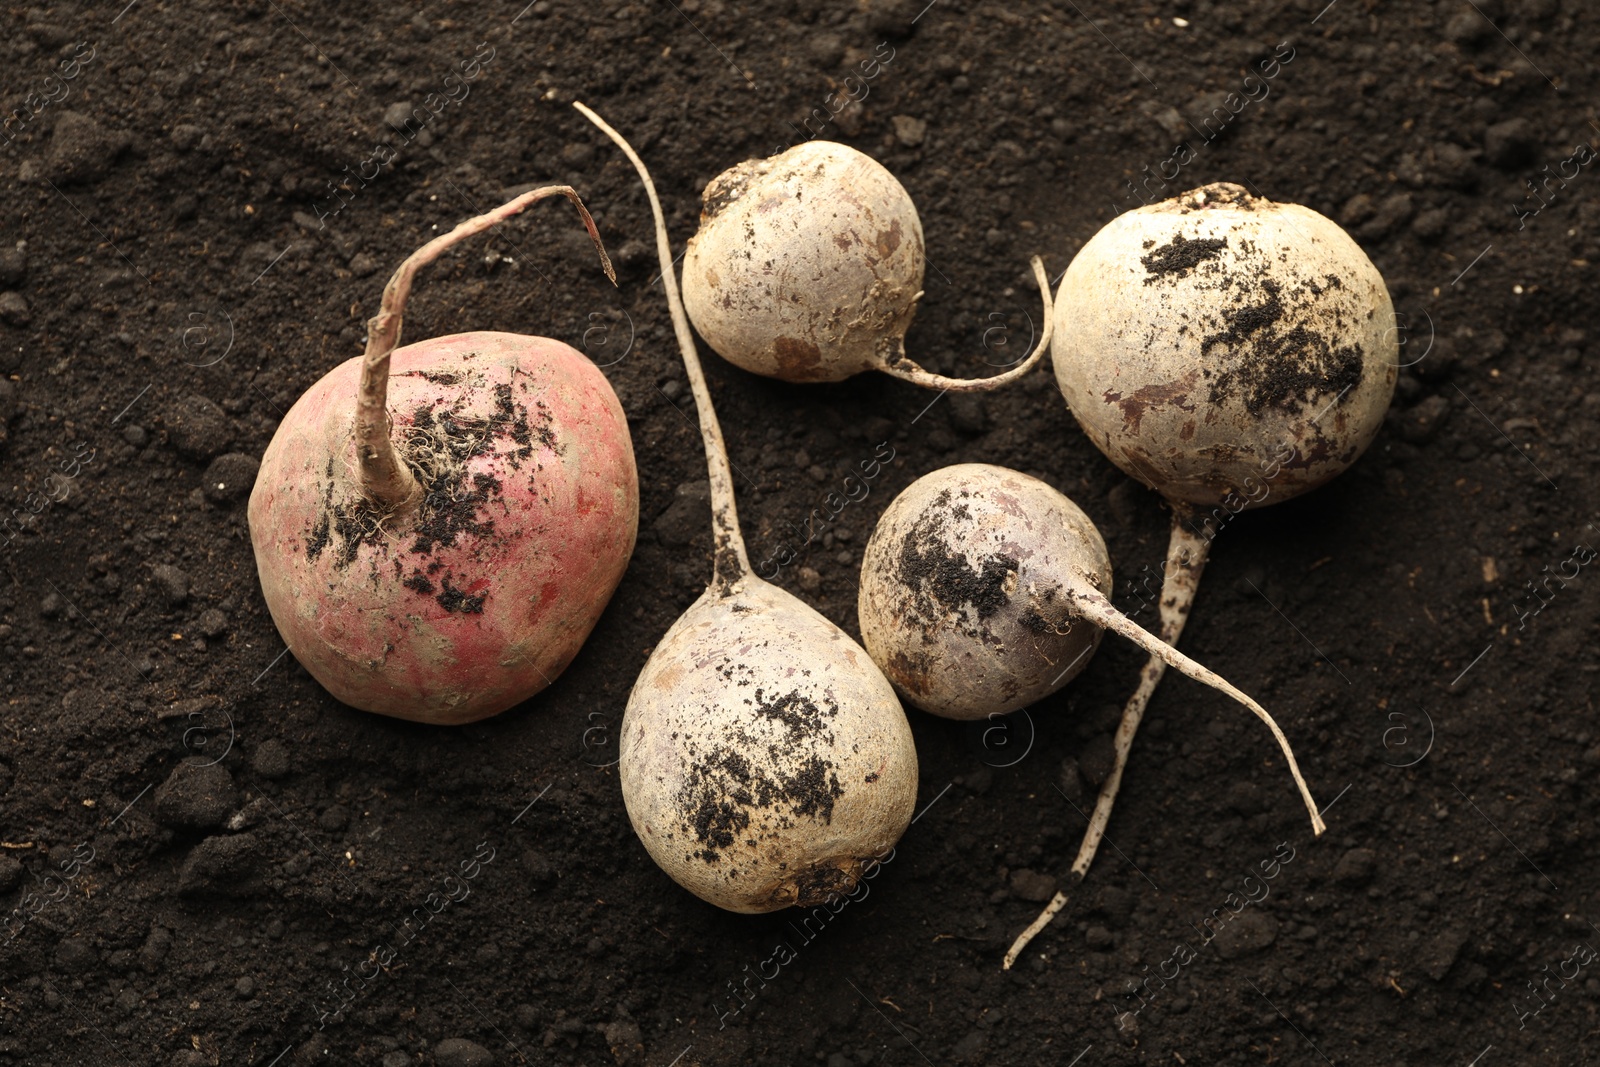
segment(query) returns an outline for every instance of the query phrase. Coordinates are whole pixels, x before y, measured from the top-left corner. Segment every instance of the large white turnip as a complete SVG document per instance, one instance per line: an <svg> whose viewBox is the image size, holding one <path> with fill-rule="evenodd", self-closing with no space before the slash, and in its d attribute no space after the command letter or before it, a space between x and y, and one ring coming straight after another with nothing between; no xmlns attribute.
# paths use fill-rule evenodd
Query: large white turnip
<svg viewBox="0 0 1600 1067"><path fill-rule="evenodd" d="M1307 208L1253 197L1240 186L1218 183L1124 214L1102 228L1078 253L1062 278L1054 305L1053 362L1058 383L1075 418L1098 447L1118 466L1171 501L1225 514L1289 499L1320 485L1349 467L1377 434L1393 392L1398 368L1394 311L1381 275L1356 243L1336 223Z"/></svg>
<svg viewBox="0 0 1600 1067"><path fill-rule="evenodd" d="M674 880L704 900L730 911L752 913L820 904L852 889L866 868L893 847L911 820L919 777L911 731L891 685L850 637L797 598L753 574L740 533L729 461L678 292L662 211L647 169L625 139L580 103L577 108L619 146L643 180L656 223L664 285L700 421L710 478L714 548L713 579L703 595L672 625L651 653L631 692L621 728L619 774L630 822L650 855Z"/></svg>
<svg viewBox="0 0 1600 1067"><path fill-rule="evenodd" d="M1382 277L1356 243L1336 224L1314 211L1253 196L1240 186L1219 182L1119 216L1096 234L1073 259L1056 294L1052 358L1058 383L1077 422L1112 462L1165 497L1173 512L1160 606L1161 640L1176 645L1187 620L1213 537L1234 515L1315 489L1353 464L1377 433L1393 393L1399 367L1394 311ZM1134 735L1167 664L1153 656L1145 666L1116 733L1114 767L1104 783L1073 871L1086 876L1109 819Z"/></svg>
<svg viewBox="0 0 1600 1067"><path fill-rule="evenodd" d="M576 205L598 249L599 236L576 194L567 186L534 190L429 242L405 260L386 286L380 311L369 323L366 354L341 364L306 391L286 415L265 453L249 504L249 523L264 597L284 642L309 672L340 701L364 710L436 724L465 723L499 713L540 691L565 669L591 631L626 568L636 536L637 477L627 422L610 384L586 357L555 339L496 332L474 332L435 338L395 349L414 273L460 240L489 228L545 196L564 195Z"/></svg>

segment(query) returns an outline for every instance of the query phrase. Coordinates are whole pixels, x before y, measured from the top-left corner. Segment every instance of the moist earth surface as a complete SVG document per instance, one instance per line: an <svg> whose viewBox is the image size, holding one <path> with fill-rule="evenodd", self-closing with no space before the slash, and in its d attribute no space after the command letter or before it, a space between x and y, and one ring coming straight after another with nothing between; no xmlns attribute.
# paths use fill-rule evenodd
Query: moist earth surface
<svg viewBox="0 0 1600 1067"><path fill-rule="evenodd" d="M1581 0L1131 4L578 2L313 5L296 0L6 7L0 182L0 850L0 1064L717 1064L1583 1064L1600 1057L1600 736L1593 697L1598 600L1591 589L1600 407L1597 9ZM625 697L651 648L709 580L712 545L701 442L669 324L643 193L626 161L568 105L582 99L629 137L653 167L677 251L696 228L702 188L724 168L820 134L872 154L907 186L924 226L929 265L907 352L930 370L975 378L1021 358L1042 325L1027 256L1042 253L1052 277L1116 213L1216 181L1317 210L1345 226L1383 273L1398 309L1403 370L1384 429L1353 469L1315 493L1226 523L1181 646L1273 710L1291 739L1330 827L1315 840L1271 736L1225 696L1169 674L1137 739L1105 847L1082 885L1066 877L1143 657L1112 639L1067 690L1005 719L971 725L910 713L922 768L917 818L892 854L835 907L754 917L720 913L669 882L631 833L613 765ZM534 184L571 183L593 211L620 272L613 289L567 206L548 203L443 257L417 280L404 340L482 329L544 334L572 344L605 370L627 413L640 467L640 542L617 594L571 668L528 704L473 726L434 729L343 708L288 657L260 598L244 511L258 458L296 397L357 353L389 272L424 240ZM937 395L876 374L829 385L790 385L744 373L705 352L759 569L853 633L860 552L887 502L920 474L957 461L1008 465L1060 487L1101 526L1117 572L1115 601L1151 629L1168 513L1084 439L1045 368L990 396ZM1069 903L1009 972L1004 950L1059 887ZM1153 270L1204 258L1192 247L1163 253Z"/></svg>

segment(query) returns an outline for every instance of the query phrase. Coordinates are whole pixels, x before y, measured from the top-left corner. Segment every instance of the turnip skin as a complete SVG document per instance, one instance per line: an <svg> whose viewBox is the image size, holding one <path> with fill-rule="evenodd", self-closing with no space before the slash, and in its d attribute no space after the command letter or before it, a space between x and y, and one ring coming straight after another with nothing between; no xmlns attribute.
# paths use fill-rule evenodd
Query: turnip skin
<svg viewBox="0 0 1600 1067"><path fill-rule="evenodd" d="M1253 197L1239 186L1221 183L1125 213L1101 229L1073 259L1056 294L1052 357L1059 386L1079 424L1114 464L1171 500L1209 508L1227 503L1233 511L1285 500L1321 485L1351 465L1376 435L1392 397L1399 367L1394 310L1381 275L1355 242L1331 220L1306 208Z"/></svg>
<svg viewBox="0 0 1600 1067"><path fill-rule="evenodd" d="M898 360L923 287L924 235L916 209L904 187L873 158L835 142L808 141L773 157L740 163L707 184L700 231L689 240L683 266L683 302L696 329L722 357L752 372L793 382L838 381ZM837 190L837 196L807 198L808 190ZM783 249L783 262L774 262L772 249Z"/></svg>
<svg viewBox="0 0 1600 1067"><path fill-rule="evenodd" d="M1086 578L1104 595L1112 590L1112 571L1105 543L1089 517L1050 485L1022 473L986 464L959 464L925 475L894 499L880 518L863 554L857 612L864 645L901 694L920 709L945 717L972 720L1019 710L1062 688L1089 663L1104 631L1074 617L1062 585L1068 577Z"/></svg>
<svg viewBox="0 0 1600 1067"><path fill-rule="evenodd" d="M483 453L466 459L459 485L484 496L470 517L482 532L461 530L450 543L417 552L416 515L392 517L381 531L356 539L358 524L374 530L377 514L363 506L352 430L362 358L349 359L312 386L291 409L265 453L247 511L263 592L280 633L294 655L336 699L363 710L435 724L460 724L500 713L546 687L573 660L625 571L636 538L638 489L631 440L621 407L605 376L579 353L557 340L479 331L430 339L392 351L388 402L402 455L419 409L466 424L503 419ZM479 476L499 482L498 493L474 488Z"/></svg>
<svg viewBox="0 0 1600 1067"><path fill-rule="evenodd" d="M710 588L668 631L649 659L630 696L620 740L619 774L630 821L650 855L675 881L706 901L731 911L751 914L819 903L852 890L866 865L895 845L912 818L918 774L913 738L893 689L854 640L791 594L750 575L726 593Z"/></svg>

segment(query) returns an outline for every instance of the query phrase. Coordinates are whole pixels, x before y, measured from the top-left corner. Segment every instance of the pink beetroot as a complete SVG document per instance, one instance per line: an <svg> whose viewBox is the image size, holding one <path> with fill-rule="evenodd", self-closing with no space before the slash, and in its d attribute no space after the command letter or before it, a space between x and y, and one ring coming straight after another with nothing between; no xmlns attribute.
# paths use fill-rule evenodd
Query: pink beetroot
<svg viewBox="0 0 1600 1067"><path fill-rule="evenodd" d="M396 349L403 308L415 272L462 238L482 231L548 195L563 194L576 204L598 248L595 225L571 188L551 187L530 192L429 242L405 261L387 285L379 314L369 322L368 351L329 372L296 402L267 448L249 504L249 523L264 595L279 632L299 661L335 698L364 710L430 723L464 723L500 713L546 687L573 659L613 593L630 559L637 529L637 476L625 414L604 375L584 355L553 339L495 332L474 332L435 338Z"/></svg>

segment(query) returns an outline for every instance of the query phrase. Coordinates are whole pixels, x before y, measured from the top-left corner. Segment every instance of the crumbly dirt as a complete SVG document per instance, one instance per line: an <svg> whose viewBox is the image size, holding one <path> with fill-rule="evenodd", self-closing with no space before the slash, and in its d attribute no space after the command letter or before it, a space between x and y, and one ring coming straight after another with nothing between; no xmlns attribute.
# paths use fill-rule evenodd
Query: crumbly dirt
<svg viewBox="0 0 1600 1067"><path fill-rule="evenodd" d="M748 703L753 716L773 720L784 728L778 738L766 740L768 762L754 765L734 746L703 753L691 752L692 761L676 799L703 847L695 855L710 865L721 862L722 855L749 826L753 811L767 812L764 822L781 827L791 826L795 817L823 824L831 822L835 799L844 794L833 762L813 754L799 761L795 753L835 740L829 725L840 709L831 702L822 707L795 689L779 696L757 689ZM731 731L745 750L764 741L738 726Z"/></svg>
<svg viewBox="0 0 1600 1067"><path fill-rule="evenodd" d="M487 418L462 414L470 397L464 390L450 391L460 377L448 373L416 372L447 391L416 408L395 428L402 456L418 479L422 498L405 522L405 561L393 559L394 574L380 576L436 601L446 611L480 615L489 593L470 594L452 586L463 578L432 557L436 549L452 547L464 535L483 543L496 543L495 505L503 499L503 479L467 467L471 459L496 454L514 472L520 472L533 453L534 438L557 450L549 408L536 400L531 425L528 405L514 402L509 383L494 387L495 408ZM393 538L392 517L364 497L335 499L334 460L330 455L326 472L328 482L324 510L313 519L304 551L313 562L333 546L336 570L344 571L358 558L361 548ZM480 585L471 577L463 584Z"/></svg>
<svg viewBox="0 0 1600 1067"><path fill-rule="evenodd" d="M1216 404L1240 390L1247 410L1254 416L1271 407L1296 412L1311 398L1333 394L1337 400L1360 383L1365 357L1357 344L1341 344L1329 334L1340 324L1315 318L1324 324L1319 329L1300 322L1285 326L1285 298L1292 305L1314 305L1320 293L1341 283L1331 275L1324 286L1305 279L1286 294L1281 283L1263 279L1259 288L1266 294L1256 303L1244 303L1222 314L1226 328L1202 339L1202 353L1211 353L1219 344L1231 355L1226 367L1211 374L1208 401Z"/></svg>
<svg viewBox="0 0 1600 1067"><path fill-rule="evenodd" d="M970 510L946 489L916 519L902 541L894 574L907 599L904 607L908 617L923 627L953 625L972 636L980 634L979 624L1009 604L1008 578L1013 584L1019 561L999 552L982 557L975 568L964 553L952 548L952 539L962 535L948 529L951 522L966 525Z"/></svg>
<svg viewBox="0 0 1600 1067"><path fill-rule="evenodd" d="M0 939L0 1065L593 1064L650 1065L1190 1064L1573 1065L1594 1062L1600 1014L1600 735L1593 698L1600 603L1579 563L1595 540L1600 403L1600 170L1585 144L1600 144L1600 12L1584 1L1127 4L588 2L311 5L298 0L41 4L5 10L3 107L20 115L0 139ZM1150 705L1101 857L1055 922L1008 973L1003 951L1066 875L1142 657L1113 640L1063 693L999 723L962 724L911 714L922 774L919 816L863 895L804 940L787 931L802 914L726 915L677 888L651 863L628 825L612 763L627 690L655 643L711 575L710 521L685 544L654 524L705 466L659 283L646 202L631 168L568 104L590 103L647 156L680 251L716 173L820 130L874 155L908 186L927 234L929 270L907 349L931 371L995 374L1040 326L1027 255L1043 253L1052 278L1114 213L1218 180L1326 213L1348 229L1386 276L1404 327L1403 370L1387 426L1354 469L1314 494L1240 517L1216 543L1182 646L1277 713L1330 823L1316 841L1266 730L1220 694L1171 676ZM526 706L472 727L438 729L355 712L335 704L284 652L258 593L240 481L296 397L360 345L388 272L421 242L530 183L571 182L592 209L620 270L613 289L566 205L544 204L423 270L407 310L406 340L488 328L546 334L590 353L622 398L640 464L642 535L627 576L585 648L560 679ZM706 354L754 559L766 559L819 506L835 518L775 579L852 631L860 550L885 504L920 473L960 460L1005 464L1058 485L1101 525L1129 611L1141 603L1126 581L1165 554L1164 508L1107 463L1074 425L1047 370L987 398L940 397L880 375L809 387L756 379ZM824 503L884 440L897 451L865 499ZM190 797L172 776L181 761L217 762L233 785Z"/></svg>
<svg viewBox="0 0 1600 1067"><path fill-rule="evenodd" d="M1178 234L1165 244L1155 248L1140 260L1147 274L1144 284L1148 286L1163 278L1170 276L1182 277L1199 264L1215 258L1227 245L1227 238L1190 238L1182 234ZM1147 248L1154 245L1154 241L1146 243Z"/></svg>

